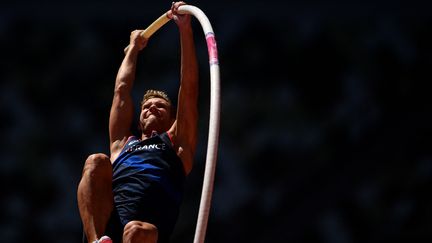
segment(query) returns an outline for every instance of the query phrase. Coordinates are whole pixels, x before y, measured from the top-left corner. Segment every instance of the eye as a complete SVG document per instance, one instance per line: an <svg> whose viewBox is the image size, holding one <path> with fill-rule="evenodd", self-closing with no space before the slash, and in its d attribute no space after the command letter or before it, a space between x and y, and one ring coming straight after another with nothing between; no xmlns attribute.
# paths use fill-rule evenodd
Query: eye
<svg viewBox="0 0 432 243"><path fill-rule="evenodd" d="M156 106L157 108L161 108L165 109L168 107L163 103L157 103Z"/></svg>

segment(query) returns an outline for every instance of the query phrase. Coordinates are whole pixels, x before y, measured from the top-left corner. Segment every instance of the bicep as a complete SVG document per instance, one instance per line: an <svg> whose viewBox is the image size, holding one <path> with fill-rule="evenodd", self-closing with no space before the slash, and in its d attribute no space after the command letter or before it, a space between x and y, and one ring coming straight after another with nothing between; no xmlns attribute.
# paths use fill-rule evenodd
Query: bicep
<svg viewBox="0 0 432 243"><path fill-rule="evenodd" d="M120 146L119 142L127 139L130 135L130 128L132 123L133 115L133 107L131 95L115 91L114 95L112 105L110 113L109 123L109 127L110 143L111 153L115 152L116 148Z"/></svg>
<svg viewBox="0 0 432 243"><path fill-rule="evenodd" d="M170 137L177 155L179 156L183 164L184 169L187 175L191 171L193 164L193 160L195 152L196 144L196 127L189 130L187 137L180 132L179 134L178 131L177 119L173 124L171 128L169 129L168 134ZM181 131L185 129L180 129Z"/></svg>
<svg viewBox="0 0 432 243"><path fill-rule="evenodd" d="M176 121L174 124L175 139L177 146L182 148L182 152L185 159L190 160L195 152L197 141L197 122L198 118L197 99L197 93L184 92L184 89L183 92L180 92Z"/></svg>

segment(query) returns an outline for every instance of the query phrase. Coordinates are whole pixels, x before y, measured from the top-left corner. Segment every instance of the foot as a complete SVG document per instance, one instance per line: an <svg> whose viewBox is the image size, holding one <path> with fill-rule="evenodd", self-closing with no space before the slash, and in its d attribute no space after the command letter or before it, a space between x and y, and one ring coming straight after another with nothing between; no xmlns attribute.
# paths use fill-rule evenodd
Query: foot
<svg viewBox="0 0 432 243"><path fill-rule="evenodd" d="M102 236L101 238L93 242L94 243L112 243L112 241L110 237L106 236Z"/></svg>

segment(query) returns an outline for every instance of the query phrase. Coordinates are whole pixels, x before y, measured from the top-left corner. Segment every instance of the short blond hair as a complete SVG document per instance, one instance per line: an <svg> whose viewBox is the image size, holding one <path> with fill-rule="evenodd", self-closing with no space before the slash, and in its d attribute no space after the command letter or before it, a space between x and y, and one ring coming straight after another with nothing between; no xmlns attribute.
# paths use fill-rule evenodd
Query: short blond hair
<svg viewBox="0 0 432 243"><path fill-rule="evenodd" d="M170 106L172 106L171 100L170 99L167 94L163 91L157 90L147 90L143 97L142 101L141 102L141 106L148 100L152 98L161 98L165 100L169 103Z"/></svg>
<svg viewBox="0 0 432 243"><path fill-rule="evenodd" d="M141 102L141 107L143 106L146 101L152 98L159 98L163 99L168 102L168 103L170 107L170 113L171 117L175 117L176 113L176 108L173 106L171 101L167 94L163 91L157 90L147 90L143 97L142 101Z"/></svg>

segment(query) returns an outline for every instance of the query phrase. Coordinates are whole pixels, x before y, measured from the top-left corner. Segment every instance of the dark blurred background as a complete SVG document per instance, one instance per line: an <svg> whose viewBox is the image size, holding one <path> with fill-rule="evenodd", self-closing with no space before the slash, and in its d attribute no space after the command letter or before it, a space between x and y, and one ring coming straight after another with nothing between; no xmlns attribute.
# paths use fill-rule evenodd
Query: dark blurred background
<svg viewBox="0 0 432 243"><path fill-rule="evenodd" d="M432 26L430 6L414 2L394 2L216 1L188 1L205 12L216 34L220 61L222 89L221 133L214 194L207 234L207 243L234 242L314 242L319 243L430 242L432 238L432 170L430 98ZM1 187L0 220L0 242L81 242L82 228L76 202L76 191L84 161L90 153L108 152L108 119L114 80L132 30L146 27L170 7L171 2L165 1L3 1L0 6L0 112L1 144L0 183ZM199 205L207 142L209 98L209 72L206 43L199 23L194 18L195 37L200 65L200 134L195 166L187 181L186 197L173 239L175 243L192 242ZM145 88L165 89L175 100L178 85L179 43L177 28L174 23L169 23L153 36L139 60L134 98L138 103Z"/></svg>

